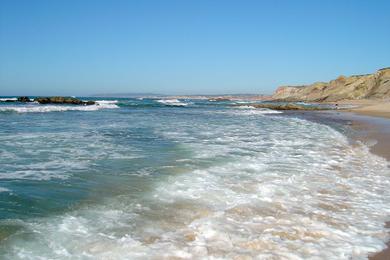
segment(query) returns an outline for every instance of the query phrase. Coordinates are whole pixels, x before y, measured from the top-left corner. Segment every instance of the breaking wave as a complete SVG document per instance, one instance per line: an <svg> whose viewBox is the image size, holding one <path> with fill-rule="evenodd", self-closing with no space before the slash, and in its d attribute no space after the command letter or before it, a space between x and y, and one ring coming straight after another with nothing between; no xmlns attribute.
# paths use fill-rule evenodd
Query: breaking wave
<svg viewBox="0 0 390 260"><path fill-rule="evenodd" d="M162 100L158 100L156 101L167 106L182 106L180 107L186 106L189 104L187 103L182 102L177 99L160 99Z"/></svg>
<svg viewBox="0 0 390 260"><path fill-rule="evenodd" d="M10 192L10 190L6 188L0 187L0 193L3 192Z"/></svg>
<svg viewBox="0 0 390 260"><path fill-rule="evenodd" d="M96 100L95 102L101 105L105 105L109 104L113 105L111 104L118 104L119 101L117 100Z"/></svg>
<svg viewBox="0 0 390 260"><path fill-rule="evenodd" d="M9 101L7 100L13 101L17 101L17 98L0 98L0 102Z"/></svg>
<svg viewBox="0 0 390 260"><path fill-rule="evenodd" d="M93 105L88 105L83 106L79 105L41 105L37 104L12 106L0 106L0 112L7 112L28 113L37 113L52 112L75 111L94 111L102 109L109 109L118 108L117 104L111 103L101 103L97 102L97 104Z"/></svg>
<svg viewBox="0 0 390 260"><path fill-rule="evenodd" d="M265 108L256 108L252 106L246 105L241 105L239 106L238 106L228 112L229 113L236 115L256 115L275 114L280 114L284 112Z"/></svg>
<svg viewBox="0 0 390 260"><path fill-rule="evenodd" d="M23 221L23 230L4 241L0 247L0 255L8 259L235 259L303 259L307 258L326 259L365 259L369 253L382 250L389 235L383 225L390 213L390 178L386 160L370 153L367 147L361 144L351 145L346 136L327 126L299 119L286 117L263 117L259 120L248 120L229 114L214 114L179 118L171 113L165 117L157 116L141 122L153 124L155 139L151 142L150 133L143 134L146 128L137 133L139 140L147 140L145 146L162 141L161 154L169 154L174 160L155 169L161 176L155 179L149 175L138 176L139 183L129 182L138 188L137 196L125 193L99 200L99 203L80 207L63 214ZM101 137L110 134L110 140L121 137L128 141L136 135L125 131L135 122L128 119L121 128L114 126ZM107 146L108 141L99 149L125 154L126 150L117 151L118 145ZM152 182L146 190L143 177ZM89 149L85 149L83 158L88 158ZM168 150L168 143L178 144Z"/></svg>

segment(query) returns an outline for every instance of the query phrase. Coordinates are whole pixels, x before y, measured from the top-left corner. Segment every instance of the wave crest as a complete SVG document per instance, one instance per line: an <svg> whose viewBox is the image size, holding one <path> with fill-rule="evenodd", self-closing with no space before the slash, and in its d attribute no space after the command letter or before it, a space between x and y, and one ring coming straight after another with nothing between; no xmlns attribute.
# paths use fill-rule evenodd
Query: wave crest
<svg viewBox="0 0 390 260"><path fill-rule="evenodd" d="M158 100L156 101L167 106L186 106L189 104L179 101L181 100L175 99L160 99L162 100Z"/></svg>
<svg viewBox="0 0 390 260"><path fill-rule="evenodd" d="M7 112L28 113L37 113L52 112L75 111L94 111L102 109L111 109L118 108L118 106L114 104L108 103L98 103L94 105L84 106L80 106L58 105L35 105L17 106L1 106L0 108L0 112Z"/></svg>

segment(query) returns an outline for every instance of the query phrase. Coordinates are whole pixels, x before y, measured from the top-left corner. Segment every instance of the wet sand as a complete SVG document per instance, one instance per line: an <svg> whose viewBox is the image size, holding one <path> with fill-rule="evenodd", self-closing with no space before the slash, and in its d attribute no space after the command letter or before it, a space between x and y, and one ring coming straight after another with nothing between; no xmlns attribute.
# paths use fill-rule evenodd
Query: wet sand
<svg viewBox="0 0 390 260"><path fill-rule="evenodd" d="M380 252L372 255L372 256L369 257L370 260L389 260L390 258L390 240L387 244L387 248ZM385 226L390 229L390 221L388 222L387 222Z"/></svg>
<svg viewBox="0 0 390 260"><path fill-rule="evenodd" d="M380 105L372 105L365 107L365 106L345 111L337 111L323 112L319 118L324 117L324 116L331 120L342 120L346 124L350 126L353 131L352 138L358 141L365 143L373 153L385 158L390 162L390 105L378 104ZM387 248L378 253L375 253L369 256L369 260L390 260L390 240L387 244ZM384 224L386 228L390 229L390 221Z"/></svg>
<svg viewBox="0 0 390 260"><path fill-rule="evenodd" d="M373 153L387 159L390 163L390 111L385 110L375 111L366 109L362 106L355 109L323 111L302 111L286 112L289 113L294 114L316 122L334 125L343 125L352 130L347 132L353 142L361 142L367 145ZM387 248L380 252L374 253L369 256L369 260L390 260L390 240L387 243ZM390 221L389 221L383 225L390 230ZM374 109L378 109L377 105ZM383 108L382 104L380 107Z"/></svg>
<svg viewBox="0 0 390 260"><path fill-rule="evenodd" d="M351 111L351 113L344 113L348 116L353 120L351 125L353 129L357 130L357 138L368 143L372 152L387 159L390 162L390 112L381 110L380 111L381 105L375 106L376 105L365 108L357 109ZM380 252L370 256L369 259L374 260L390 260L390 240L387 244L387 248ZM386 228L390 228L390 221L385 224Z"/></svg>
<svg viewBox="0 0 390 260"><path fill-rule="evenodd" d="M291 111L286 113L298 114L302 116L306 119L321 123L329 124L336 123L349 126L352 131L351 139L354 141L359 141L367 145L373 153L387 159L390 163L390 100L381 99L379 100L350 100L328 103L339 107L339 110L321 111ZM390 241L387 241L387 247L382 251L369 255L369 260L390 260ZM388 229L390 229L390 220L383 225Z"/></svg>
<svg viewBox="0 0 390 260"><path fill-rule="evenodd" d="M339 104L353 106L353 108L348 109L345 111L353 112L361 115L365 115L375 117L390 118L390 100L356 100L352 101L345 101L339 102Z"/></svg>

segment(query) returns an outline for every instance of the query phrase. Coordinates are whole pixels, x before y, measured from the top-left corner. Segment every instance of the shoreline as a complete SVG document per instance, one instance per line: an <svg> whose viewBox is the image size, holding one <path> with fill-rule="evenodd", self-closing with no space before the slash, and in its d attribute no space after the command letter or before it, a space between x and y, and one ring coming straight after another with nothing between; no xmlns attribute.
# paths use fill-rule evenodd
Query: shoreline
<svg viewBox="0 0 390 260"><path fill-rule="evenodd" d="M370 151L375 154L385 158L386 160L390 162L390 111L383 111L383 106L380 104L371 106L354 109L345 112L346 116L351 117L353 121L351 127L353 129L357 131L359 139L369 143L373 141L377 143L369 144ZM390 240L386 242L387 247L381 251L372 254L368 256L368 259L373 260L386 260L390 259ZM390 229L390 220L384 223L385 228Z"/></svg>
<svg viewBox="0 0 390 260"><path fill-rule="evenodd" d="M384 158L390 163L390 111L388 110L389 106L383 112L383 106L380 104L367 107L366 106L345 110L328 111L318 112L316 114L320 114L319 119L325 117L329 120L336 120L349 127L353 131L352 138L353 140L362 142L367 145L372 153ZM380 251L368 255L368 259L373 260L386 260L390 259L390 240L385 243L387 247ZM385 228L390 229L390 221L384 223Z"/></svg>
<svg viewBox="0 0 390 260"><path fill-rule="evenodd" d="M351 112L360 115L375 117L384 118L390 119L390 100L386 99L371 100L363 99L361 100L348 100L337 102L332 102L332 104L339 104L349 106L351 106L351 108L342 109L339 111Z"/></svg>
<svg viewBox="0 0 390 260"><path fill-rule="evenodd" d="M364 107L357 107L360 109L346 109L322 111L292 111L287 113L294 115L302 116L304 119L333 126L343 126L344 129L348 129L347 135L351 140L351 142L360 142L366 145L372 153L386 159L389 163L390 168L390 117L382 115L387 115L388 111L381 111L377 112L373 111L369 113L365 113ZM389 240L385 243L386 247L381 251L373 252L368 255L369 260L390 260L390 235ZM384 227L390 231L390 216L388 221L384 223Z"/></svg>

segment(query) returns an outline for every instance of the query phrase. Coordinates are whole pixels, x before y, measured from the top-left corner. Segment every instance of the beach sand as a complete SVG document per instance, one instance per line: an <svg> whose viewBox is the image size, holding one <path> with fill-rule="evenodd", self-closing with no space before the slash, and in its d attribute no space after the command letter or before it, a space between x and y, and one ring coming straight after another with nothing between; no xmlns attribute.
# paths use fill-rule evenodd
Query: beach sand
<svg viewBox="0 0 390 260"><path fill-rule="evenodd" d="M385 158L390 162L390 102L385 104L383 103L377 104L364 106L360 107L350 110L351 114L356 118L353 122L352 127L357 130L362 135L361 138L366 138L369 140L374 140L377 142L370 147L372 152ZM369 259L374 260L390 260L390 240L387 244L388 247L382 251L369 257ZM390 228L390 222L385 223L386 228Z"/></svg>
<svg viewBox="0 0 390 260"><path fill-rule="evenodd" d="M335 117L336 119L347 120L354 131L356 139L367 144L372 152L390 161L390 100L359 100L355 101L345 101L338 104L356 106L356 107L331 113L331 117ZM390 240L387 244L387 248L380 252L369 256L369 260L390 260ZM385 224L386 228L390 228L390 221Z"/></svg>
<svg viewBox="0 0 390 260"><path fill-rule="evenodd" d="M320 123L333 122L349 126L351 129L352 134L351 139L355 141L359 141L367 145L373 153L387 159L390 163L390 101L383 102L360 100L359 101L339 102L338 105L357 106L353 108L327 111L311 111L309 112L301 111L297 114L303 114L306 119L312 120ZM387 248L382 251L369 256L369 260L390 260L390 240L387 244ZM385 227L390 229L390 221L384 224Z"/></svg>
<svg viewBox="0 0 390 260"><path fill-rule="evenodd" d="M346 105L354 106L354 108L348 109L346 110L348 111L357 113L361 115L366 115L376 117L390 118L390 100L357 100L353 101L345 101L339 102L339 104Z"/></svg>

